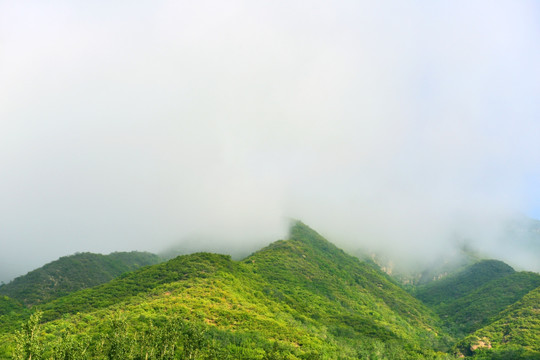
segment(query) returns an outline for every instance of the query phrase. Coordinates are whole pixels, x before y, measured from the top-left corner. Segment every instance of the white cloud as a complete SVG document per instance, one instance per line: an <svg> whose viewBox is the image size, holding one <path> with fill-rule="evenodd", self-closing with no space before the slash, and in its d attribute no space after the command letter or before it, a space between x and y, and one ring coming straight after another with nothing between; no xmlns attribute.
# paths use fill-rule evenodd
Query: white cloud
<svg viewBox="0 0 540 360"><path fill-rule="evenodd" d="M530 2L443 2L435 4L388 2L375 4L368 2L274 2L262 5L249 2L142 2L135 4L68 3L61 2L0 3L0 213L3 219L0 231L4 259L19 258L25 270L73 251L157 250L182 237L200 232L238 247L267 242L282 235L286 217L297 217L343 244L381 244L402 253L412 247L430 254L439 250L458 218L482 219L517 210L526 211L538 206L537 191L532 188L540 178L537 140L540 84L537 5ZM477 221L479 233L489 221Z"/></svg>

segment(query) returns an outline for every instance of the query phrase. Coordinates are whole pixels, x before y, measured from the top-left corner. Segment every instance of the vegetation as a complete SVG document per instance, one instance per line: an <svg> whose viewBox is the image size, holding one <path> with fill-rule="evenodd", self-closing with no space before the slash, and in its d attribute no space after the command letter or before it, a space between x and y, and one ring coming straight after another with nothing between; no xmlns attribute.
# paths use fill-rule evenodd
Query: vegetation
<svg viewBox="0 0 540 360"><path fill-rule="evenodd" d="M205 253L181 256L169 261L125 274L105 284L73 293L38 306L43 324L30 336L35 319L31 317L21 333L4 332L3 354L30 355L24 349L42 349L32 357L71 357L139 359L147 358L187 358L186 349L196 348L192 358L247 359L337 359L378 358L415 359L421 357L447 357L436 350L443 348L448 340L439 330L436 317L423 305L395 284L389 277L341 251L304 225L299 223L292 228L289 240L277 242L240 262L233 261L229 256ZM27 344L29 338L37 344L34 348ZM191 338L186 333L198 334ZM85 347L75 346L81 342Z"/></svg>
<svg viewBox="0 0 540 360"><path fill-rule="evenodd" d="M188 282L203 279L214 274L219 270L234 271L235 264L228 255L222 255L207 253L196 253L196 254L180 256L165 263L143 268L138 271L126 274L103 285L73 293L45 304L41 308L44 312L44 319L48 321L59 318L67 314L72 314L105 308L127 300L140 294L142 296L164 284L173 284L177 283L184 284Z"/></svg>
<svg viewBox="0 0 540 360"><path fill-rule="evenodd" d="M536 359L540 359L540 286L530 292L520 300L503 311L497 317L498 319L490 324L478 330L458 343L456 347L457 351L466 355L474 355L479 358Z"/></svg>
<svg viewBox="0 0 540 360"><path fill-rule="evenodd" d="M467 295L489 282L516 272L510 266L501 261L495 260L484 260L467 267L458 273L444 278L438 281L432 282L417 288L416 293L416 297L423 301L425 304L436 305L444 304Z"/></svg>
<svg viewBox="0 0 540 360"><path fill-rule="evenodd" d="M0 287L0 295L5 295L18 300L28 306L39 304L64 296L75 291L103 284L124 273L132 271L144 266L156 264L162 260L156 255L145 252L119 252L106 255L87 253L78 253L74 255L63 257L25 275L18 277L9 283Z"/></svg>
<svg viewBox="0 0 540 360"><path fill-rule="evenodd" d="M336 326L339 328L348 327L356 333L386 340L398 338L408 338L413 334L419 337L430 338L437 337L437 322L429 310L397 285L385 274L349 255L337 248L305 225L299 224L291 229L290 239L286 241L279 241L247 258L245 262L273 286L264 290L267 294L285 301L295 308L301 309L303 314L314 316L331 328Z"/></svg>
<svg viewBox="0 0 540 360"><path fill-rule="evenodd" d="M0 316L8 315L9 314L13 312L20 311L22 307L22 304L21 304L17 301L6 296L0 296Z"/></svg>
<svg viewBox="0 0 540 360"><path fill-rule="evenodd" d="M27 309L19 302L6 296L0 296L0 322L1 328L5 331L13 331L18 328L20 323L26 319L30 314L29 310Z"/></svg>
<svg viewBox="0 0 540 360"><path fill-rule="evenodd" d="M304 359L451 359L461 355L478 358L536 359L539 352L540 322L538 314L540 301L539 274L517 273L505 264L497 261L485 261L471 266L455 275L419 288L418 293L424 304L407 292L388 276L373 265L346 254L304 224L296 223L291 229L289 238L271 244L241 261L233 261L230 256L206 253L179 256L169 261L127 272L103 284L38 302L30 310L18 300L7 297L0 298L0 359ZM464 337L456 343L453 336L462 333Z"/></svg>
<svg viewBox="0 0 540 360"><path fill-rule="evenodd" d="M491 260L484 260L468 267L455 275L428 284L417 289L417 297L430 306L442 319L447 330L456 337L463 337L493 322L505 308L521 299L526 294L540 285L540 274L528 272L516 272L507 265L499 261Z"/></svg>
<svg viewBox="0 0 540 360"><path fill-rule="evenodd" d="M490 323L508 306L519 300L530 291L540 286L540 275L535 273L525 272L518 272L491 281L466 295L452 302L436 307L436 311L445 321L450 326L461 336L468 334Z"/></svg>

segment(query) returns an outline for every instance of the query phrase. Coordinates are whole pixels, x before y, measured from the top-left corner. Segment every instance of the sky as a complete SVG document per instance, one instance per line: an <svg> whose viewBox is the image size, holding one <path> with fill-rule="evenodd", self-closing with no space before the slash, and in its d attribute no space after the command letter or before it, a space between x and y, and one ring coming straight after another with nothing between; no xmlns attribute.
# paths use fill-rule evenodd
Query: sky
<svg viewBox="0 0 540 360"><path fill-rule="evenodd" d="M414 261L446 251L452 244L453 233L469 239L486 252L494 255L501 223L515 212L540 219L540 5L535 1L279 1L265 2L243 1L23 1L0 1L0 280L5 281L64 255L85 251L102 252L141 250L157 252L183 241L195 241L221 252L252 251L286 235L289 219L300 219L339 245L352 250L359 248L382 249ZM522 264L535 262L539 253Z"/></svg>

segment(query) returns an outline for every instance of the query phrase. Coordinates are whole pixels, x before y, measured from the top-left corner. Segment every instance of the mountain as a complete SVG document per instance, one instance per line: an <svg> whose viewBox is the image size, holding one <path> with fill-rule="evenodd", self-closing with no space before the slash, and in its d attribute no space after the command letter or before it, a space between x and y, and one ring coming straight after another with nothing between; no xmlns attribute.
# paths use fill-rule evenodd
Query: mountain
<svg viewBox="0 0 540 360"><path fill-rule="evenodd" d="M105 255L90 253L78 253L74 255L62 257L37 269L15 279L9 283L0 287L0 294L15 299L28 306L44 303L78 290L88 288L105 283L122 274L139 268L143 266L152 265L160 262L161 258L156 255L145 252L119 252Z"/></svg>
<svg viewBox="0 0 540 360"><path fill-rule="evenodd" d="M540 359L540 287L531 291L520 300L510 306L498 315L496 320L487 326L478 330L473 334L460 341L456 347L457 351L461 354L468 355L474 355L479 358L502 359Z"/></svg>
<svg viewBox="0 0 540 360"><path fill-rule="evenodd" d="M425 336L437 326L428 310L391 280L389 276L339 249L308 227L300 223L291 229L290 238L286 241L279 241L247 258L244 262L249 265L273 287L265 289L271 295L284 299L296 308L301 309L304 314L315 316L329 327L344 327L359 334L384 339L408 338L412 335ZM317 305L332 309L331 312L318 312Z"/></svg>
<svg viewBox="0 0 540 360"><path fill-rule="evenodd" d="M425 303L431 305L438 305L443 304L464 296L493 280L516 272L513 268L501 261L495 260L483 260L479 262L469 266L457 273L446 277L438 281L435 281L422 286L417 287L415 296Z"/></svg>
<svg viewBox="0 0 540 360"><path fill-rule="evenodd" d="M229 256L206 253L179 256L167 262L138 269L96 287L78 291L37 306L41 312L30 318L27 329L35 329L33 337L26 337L24 330L14 337L6 333L1 353L17 352L17 344L24 343L29 345L20 349L26 356L35 349L48 357L63 349L74 358L90 358L101 357L127 359L163 357L233 359L334 359L383 358L410 359L445 356L436 350L444 347L449 340L440 329L437 316L400 287L384 273L341 251L303 223L295 223L287 240L280 240L254 253L242 261L234 261ZM39 326L38 314L47 322Z"/></svg>
<svg viewBox="0 0 540 360"><path fill-rule="evenodd" d="M463 356L479 359L538 359L540 338L540 274L517 271L503 262L495 260L481 260L445 277L411 288L411 294L374 264L349 255L299 221L291 227L288 238L274 242L237 262L227 255L200 253L179 256L165 262L136 269L99 285L36 302L30 310L14 297L0 297L0 358L153 359L447 359Z"/></svg>
<svg viewBox="0 0 540 360"><path fill-rule="evenodd" d="M460 272L448 277L417 288L416 295L420 299L434 310L444 322L447 329L456 337L463 337L495 321L503 310L520 300L525 295L540 285L540 275L532 272L516 272L509 266L502 262L494 260L483 260L466 268Z"/></svg>
<svg viewBox="0 0 540 360"><path fill-rule="evenodd" d="M449 303L442 304L436 308L436 311L447 324L451 324L458 334L463 335L474 331L492 322L495 317L508 306L513 304L519 300L530 291L540 286L540 274L529 272L517 272L491 281L464 296Z"/></svg>

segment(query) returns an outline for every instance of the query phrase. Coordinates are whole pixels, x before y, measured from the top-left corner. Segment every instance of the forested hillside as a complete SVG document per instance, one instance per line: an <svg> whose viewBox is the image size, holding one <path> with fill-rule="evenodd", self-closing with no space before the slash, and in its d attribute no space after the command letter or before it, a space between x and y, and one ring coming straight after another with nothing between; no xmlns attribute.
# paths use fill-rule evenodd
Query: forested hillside
<svg viewBox="0 0 540 360"><path fill-rule="evenodd" d="M484 260L472 265L453 275L417 288L416 296L434 310L442 319L447 330L457 337L462 337L490 323L507 307L515 303L530 291L540 286L540 275L532 272L516 272L510 267L502 262L493 260Z"/></svg>
<svg viewBox="0 0 540 360"><path fill-rule="evenodd" d="M240 262L233 261L227 256L204 253L183 256L127 274L97 287L80 291L38 306L46 323L38 326L36 317L32 318L27 329L34 328L42 335L33 339L35 347L20 344L30 341L20 333L17 337L6 333L3 353L32 352L51 356L63 349L77 358L158 358L165 345L174 356L188 353L196 358L265 359L273 358L304 359L349 359L390 356L397 358L446 357L436 349L443 349L448 339L439 329L436 315L394 283L384 274L341 251L303 224L297 223L291 230L290 238L273 244ZM82 347L74 346L82 338L86 339Z"/></svg>
<svg viewBox="0 0 540 360"><path fill-rule="evenodd" d="M478 330L472 335L467 337L457 345L457 349L463 354L468 355L474 355L479 358L506 359L540 359L540 287L531 291L520 300L506 309L495 317L495 321L489 325Z"/></svg>
<svg viewBox="0 0 540 360"><path fill-rule="evenodd" d="M105 283L124 273L132 271L141 267L158 263L162 260L156 255L145 252L117 252L106 255L87 253L81 253L63 257L15 279L9 283L0 287L0 294L15 299L28 306L39 304L64 296L75 291Z"/></svg>
<svg viewBox="0 0 540 360"><path fill-rule="evenodd" d="M208 253L182 255L168 261L127 272L103 284L35 302L31 310L15 298L0 297L0 358L33 359L362 359L450 359L460 356L481 358L536 359L540 334L539 315L540 274L516 271L502 262L491 260L474 264L453 275L417 288L418 299L407 292L395 281L371 263L363 262L339 249L304 224L297 222L291 227L289 237L275 242L240 261L233 261L230 256Z"/></svg>
<svg viewBox="0 0 540 360"><path fill-rule="evenodd" d="M451 326L456 331L458 335L464 335L490 323L498 314L508 306L519 300L530 291L540 286L540 275L535 273L525 272L517 272L501 278L495 279L472 291L465 296L450 302L443 303L436 307L437 312L445 322Z"/></svg>
<svg viewBox="0 0 540 360"><path fill-rule="evenodd" d="M22 305L18 302L17 301L6 296L0 296L0 316L2 316L21 309Z"/></svg>
<svg viewBox="0 0 540 360"><path fill-rule="evenodd" d="M510 266L501 261L493 260L484 260L467 267L457 273L436 281L418 287L416 291L416 296L426 304L435 305L446 303L462 297L493 280L516 272Z"/></svg>
<svg viewBox="0 0 540 360"><path fill-rule="evenodd" d="M334 327L348 331L381 339L393 339L419 337L436 339L437 335L437 324L429 310L392 281L387 275L337 248L308 227L300 224L291 229L290 239L286 241L279 241L247 258L244 262L249 265L273 287L265 290L271 295L288 301L307 315L312 315L324 321L330 328ZM320 311L319 306L323 306L324 311Z"/></svg>

